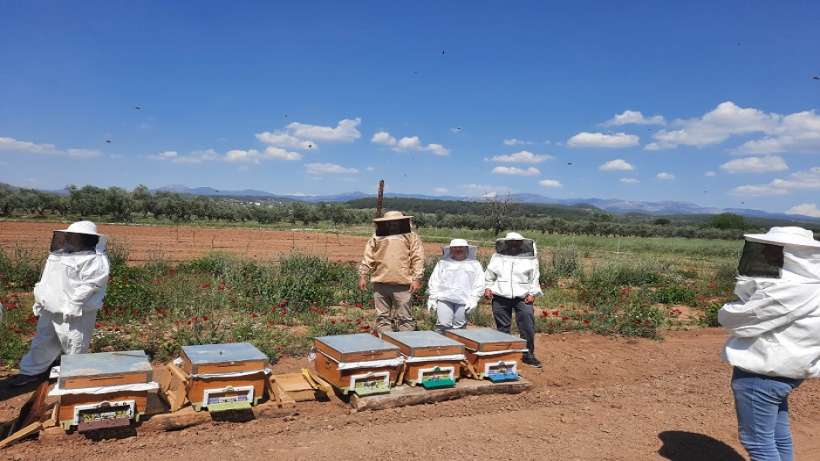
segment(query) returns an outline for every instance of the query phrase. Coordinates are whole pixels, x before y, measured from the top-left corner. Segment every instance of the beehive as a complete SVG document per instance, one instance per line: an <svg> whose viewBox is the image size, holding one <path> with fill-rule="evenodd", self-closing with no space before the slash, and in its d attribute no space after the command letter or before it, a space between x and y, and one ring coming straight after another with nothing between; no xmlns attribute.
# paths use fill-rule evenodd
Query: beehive
<svg viewBox="0 0 820 461"><path fill-rule="evenodd" d="M98 429L124 426L138 420L144 414L149 391L158 387L152 380L152 367L144 351L130 351L67 355L62 356L57 386L51 391L51 395L59 396L58 419L65 430L75 427L82 432Z"/></svg>
<svg viewBox="0 0 820 461"><path fill-rule="evenodd" d="M518 380L518 368L523 355L526 350L526 342L520 338L488 328L477 328L473 329L446 330L445 335L465 345L467 359L480 378L496 382Z"/></svg>
<svg viewBox="0 0 820 461"><path fill-rule="evenodd" d="M187 376L189 384L187 392L188 399L196 411L206 408L210 411L217 411L248 408L257 403L263 397L269 364L269 358L250 343L226 343L189 346L183 346L180 367Z"/></svg>
<svg viewBox="0 0 820 461"><path fill-rule="evenodd" d="M464 354L465 348L463 344L433 331L407 331L403 332L386 332L381 335L384 340L398 346L405 359L405 370L404 379L406 383L414 386L420 384L426 389L454 387L461 372L461 363L465 358Z"/></svg>
<svg viewBox="0 0 820 461"><path fill-rule="evenodd" d="M313 363L318 375L344 393L354 392L359 395L364 395L389 392L396 381L403 365L403 360L398 347L371 335L362 333L358 334L317 337L314 342L315 356Z"/></svg>

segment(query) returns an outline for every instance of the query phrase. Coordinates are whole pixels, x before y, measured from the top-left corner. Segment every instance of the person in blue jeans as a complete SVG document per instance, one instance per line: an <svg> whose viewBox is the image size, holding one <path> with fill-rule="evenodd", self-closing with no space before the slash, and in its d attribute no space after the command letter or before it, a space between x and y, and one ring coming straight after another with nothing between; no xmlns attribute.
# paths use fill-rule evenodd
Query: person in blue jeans
<svg viewBox="0 0 820 461"><path fill-rule="evenodd" d="M788 396L806 379L820 377L820 242L814 239L811 231L797 227L772 227L767 234L750 234L745 236L746 241L740 261L735 289L738 300L725 304L718 313L719 322L731 334L723 350L723 359L733 366L731 385L734 395L740 441L753 461L792 461L794 457L788 410Z"/></svg>

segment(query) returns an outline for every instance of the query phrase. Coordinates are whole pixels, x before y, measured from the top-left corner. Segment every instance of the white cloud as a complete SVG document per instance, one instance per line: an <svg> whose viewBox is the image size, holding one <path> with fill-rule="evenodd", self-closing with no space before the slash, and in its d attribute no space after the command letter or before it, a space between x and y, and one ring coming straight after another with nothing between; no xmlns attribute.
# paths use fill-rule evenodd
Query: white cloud
<svg viewBox="0 0 820 461"><path fill-rule="evenodd" d="M186 155L182 155L175 151L165 151L157 154L147 155L148 158L156 160L169 161L178 164L198 164L206 161L217 160L221 157L212 149L208 149L206 150L194 151Z"/></svg>
<svg viewBox="0 0 820 461"><path fill-rule="evenodd" d="M371 166L367 166L369 167L366 167L366 171L370 172L375 171L375 167Z"/></svg>
<svg viewBox="0 0 820 461"><path fill-rule="evenodd" d="M749 157L741 158L729 161L720 166L721 169L730 173L759 173L776 172L788 170L789 168L785 161L780 156L767 156L765 157Z"/></svg>
<svg viewBox="0 0 820 461"><path fill-rule="evenodd" d="M504 139L502 143L508 146L526 145L530 145L534 144L533 142L521 140L516 138L511 138L507 139Z"/></svg>
<svg viewBox="0 0 820 461"><path fill-rule="evenodd" d="M656 179L663 180L673 180L675 179L675 175L667 172L661 172L656 175Z"/></svg>
<svg viewBox="0 0 820 461"><path fill-rule="evenodd" d="M560 181L553 179L546 179L539 181L539 185L546 188L558 188L562 187L562 185Z"/></svg>
<svg viewBox="0 0 820 461"><path fill-rule="evenodd" d="M503 194L512 193L512 188L505 186L499 186L476 184L468 184L461 186L462 188L472 192L481 194L481 195L486 197L492 194L493 197L498 194Z"/></svg>
<svg viewBox="0 0 820 461"><path fill-rule="evenodd" d="M796 172L791 174L785 179L777 178L766 184L750 185L746 185L737 187L732 190L732 194L737 195L772 196L788 195L793 190L820 190L820 167L813 167L808 170Z"/></svg>
<svg viewBox="0 0 820 461"><path fill-rule="evenodd" d="M498 166L491 170L493 174L511 175L524 176L535 176L540 174L540 170L534 167L530 167L526 169L516 167Z"/></svg>
<svg viewBox="0 0 820 461"><path fill-rule="evenodd" d="M757 134L763 134L764 138L749 140L733 150L735 154L747 155L752 154L769 154L791 152L808 152L813 153L820 150L820 117L813 110L784 115L773 113L767 113L755 108L742 108L729 100L720 104L713 110L697 118L675 120L670 124L672 129L658 131L653 137L655 141L645 146L646 150L654 150L674 148L682 145L700 147L722 143L734 136Z"/></svg>
<svg viewBox="0 0 820 461"><path fill-rule="evenodd" d="M662 115L655 115L650 117L646 117L639 111L625 110L623 113L614 115L613 117L602 124L604 126L618 126L631 124L642 125L664 125L667 123Z"/></svg>
<svg viewBox="0 0 820 461"><path fill-rule="evenodd" d="M334 174L356 174L360 171L354 168L347 168L337 164L329 163L309 163L305 165L306 173L313 175Z"/></svg>
<svg viewBox="0 0 820 461"><path fill-rule="evenodd" d="M229 151L225 154L224 161L232 163L248 163L259 164L264 157L258 150L252 149L246 150L234 149Z"/></svg>
<svg viewBox="0 0 820 461"><path fill-rule="evenodd" d="M280 131L274 132L266 132L258 133L254 136L261 142L274 146L287 147L305 150L310 149L318 149L318 145L314 142L310 140L297 137Z"/></svg>
<svg viewBox="0 0 820 461"><path fill-rule="evenodd" d="M714 177L718 174L714 171L706 171L704 175L707 177Z"/></svg>
<svg viewBox="0 0 820 461"><path fill-rule="evenodd" d="M622 159L615 159L607 162L599 166L599 171L632 171L635 169L633 165L629 163Z"/></svg>
<svg viewBox="0 0 820 461"><path fill-rule="evenodd" d="M313 139L331 142L351 142L361 137L361 134L357 128L361 123L361 118L345 119L338 122L337 126L333 127L305 124L297 122L290 123L287 128L291 135L299 138L308 139Z"/></svg>
<svg viewBox="0 0 820 461"><path fill-rule="evenodd" d="M37 155L46 155L65 156L78 159L86 159L99 157L103 154L99 150L78 148L59 149L54 144L40 144L27 141L22 141L9 137L0 137L0 151L9 151L13 152Z"/></svg>
<svg viewBox="0 0 820 461"><path fill-rule="evenodd" d="M574 148L622 148L635 146L639 145L640 138L636 135L628 134L622 132L613 134L581 132L570 138L567 142L567 146Z"/></svg>
<svg viewBox="0 0 820 461"><path fill-rule="evenodd" d="M786 213L807 216L811 217L820 218L820 210L816 204L812 203L806 203L797 205L787 210Z"/></svg>
<svg viewBox="0 0 820 461"><path fill-rule="evenodd" d="M381 131L374 134L371 139L371 143L388 146L395 151L426 151L438 156L448 156L450 151L442 145L433 143L426 145L423 144L418 136L403 137L398 140L388 132Z"/></svg>
<svg viewBox="0 0 820 461"><path fill-rule="evenodd" d="M447 188L439 187L437 187L433 189L433 192L437 194L445 194L449 192Z"/></svg>
<svg viewBox="0 0 820 461"><path fill-rule="evenodd" d="M637 184L641 181L635 178L620 178L620 182L627 184Z"/></svg>
<svg viewBox="0 0 820 461"><path fill-rule="evenodd" d="M489 159L491 161L501 163L527 163L536 164L548 160L554 159L553 156L545 154L535 154L525 150L511 154L494 156Z"/></svg>
<svg viewBox="0 0 820 461"><path fill-rule="evenodd" d="M283 160L290 161L294 161L301 160L303 156L301 153L288 151L282 148L273 146L270 146L265 149L265 153L266 157L270 158Z"/></svg>

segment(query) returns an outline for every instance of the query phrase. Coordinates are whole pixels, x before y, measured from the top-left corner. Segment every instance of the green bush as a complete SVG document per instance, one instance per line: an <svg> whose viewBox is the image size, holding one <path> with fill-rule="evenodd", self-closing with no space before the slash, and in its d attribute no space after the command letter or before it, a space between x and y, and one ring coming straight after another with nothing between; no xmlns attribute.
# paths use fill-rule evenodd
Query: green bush
<svg viewBox="0 0 820 461"><path fill-rule="evenodd" d="M695 291L687 287L679 285L672 285L670 286L662 286L656 289L652 295L654 302L664 304L677 304L692 305L695 303L696 295Z"/></svg>
<svg viewBox="0 0 820 461"><path fill-rule="evenodd" d="M40 273L45 259L44 255L36 254L30 250L18 245L9 253L0 247L0 285L12 290L30 290L39 279Z"/></svg>
<svg viewBox="0 0 820 461"><path fill-rule="evenodd" d="M713 303L706 307L704 311L704 315L701 317L700 322L703 325L709 327L719 327L720 325L718 319L718 313L722 306L721 304Z"/></svg>
<svg viewBox="0 0 820 461"><path fill-rule="evenodd" d="M559 277L571 277L577 275L580 270L580 266L577 247L573 244L564 246L560 245L553 249L551 261L551 268L553 273Z"/></svg>

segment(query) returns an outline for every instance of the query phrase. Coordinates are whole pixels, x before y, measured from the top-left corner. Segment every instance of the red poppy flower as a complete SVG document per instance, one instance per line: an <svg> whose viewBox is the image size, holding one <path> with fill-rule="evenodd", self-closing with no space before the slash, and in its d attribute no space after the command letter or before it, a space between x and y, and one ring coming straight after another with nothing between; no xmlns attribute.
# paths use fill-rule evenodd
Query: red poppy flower
<svg viewBox="0 0 820 461"><path fill-rule="evenodd" d="M286 307L282 307L282 314L285 315L288 313L288 308Z"/></svg>
<svg viewBox="0 0 820 461"><path fill-rule="evenodd" d="M332 319L331 322L331 324L335 325L336 324L336 320Z"/></svg>
<svg viewBox="0 0 820 461"><path fill-rule="evenodd" d="M100 329L104 327L104 324L101 322L96 322L95 324L95 328Z"/></svg>
<svg viewBox="0 0 820 461"><path fill-rule="evenodd" d="M364 308L363 303L357 303L354 305L358 308L362 309Z"/></svg>
<svg viewBox="0 0 820 461"><path fill-rule="evenodd" d="M584 319L583 322L584 325L588 325L590 324L590 320Z"/></svg>
<svg viewBox="0 0 820 461"><path fill-rule="evenodd" d="M259 316L254 312L252 313L251 314L251 318L256 318Z"/></svg>
<svg viewBox="0 0 820 461"><path fill-rule="evenodd" d="M222 291L223 290L225 289L225 284L224 282L220 282L219 287L218 285L218 290Z"/></svg>
<svg viewBox="0 0 820 461"><path fill-rule="evenodd" d="M560 311L558 310L554 310L556 311L552 311L552 315L557 316L555 317L560 316Z"/></svg>
<svg viewBox="0 0 820 461"><path fill-rule="evenodd" d="M199 286L201 287L199 288L204 289L209 289L211 287L210 283L205 283Z"/></svg>
<svg viewBox="0 0 820 461"><path fill-rule="evenodd" d="M569 317L565 316L561 317L561 320L564 321L568 321L569 319Z"/></svg>
<svg viewBox="0 0 820 461"><path fill-rule="evenodd" d="M547 317L551 314L547 311L542 311L541 314L541 316L546 318Z"/></svg>
<svg viewBox="0 0 820 461"><path fill-rule="evenodd" d="M209 320L208 316L203 316L202 319L203 321L207 321Z"/></svg>

